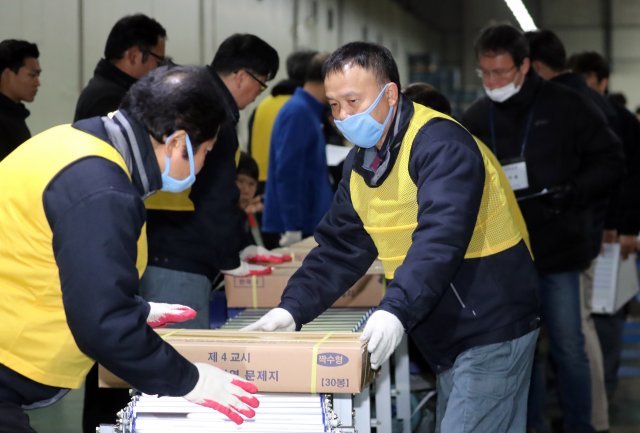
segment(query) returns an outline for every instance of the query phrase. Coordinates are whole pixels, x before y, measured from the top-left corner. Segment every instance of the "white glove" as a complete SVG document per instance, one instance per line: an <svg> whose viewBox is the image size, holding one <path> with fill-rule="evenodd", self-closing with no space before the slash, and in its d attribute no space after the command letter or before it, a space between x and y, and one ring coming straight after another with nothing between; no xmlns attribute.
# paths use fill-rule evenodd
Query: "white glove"
<svg viewBox="0 0 640 433"><path fill-rule="evenodd" d="M302 232L300 231L286 231L285 233L281 235L279 242L280 247L285 247L297 242L301 241L302 237Z"/></svg>
<svg viewBox="0 0 640 433"><path fill-rule="evenodd" d="M197 316L197 312L189 307L178 304L173 304L149 302L150 308L146 323L153 328L158 328L173 324L182 322L193 319Z"/></svg>
<svg viewBox="0 0 640 433"><path fill-rule="evenodd" d="M251 245L246 247L241 251L240 256L241 261L244 261L248 263L281 263L291 261L291 255L278 253L268 250L261 246Z"/></svg>
<svg viewBox="0 0 640 433"><path fill-rule="evenodd" d="M201 363L195 363L199 373L199 378L194 388L184 398L194 403L211 408L218 411L226 416L237 424L242 424L244 420L242 416L252 419L255 415L253 408L259 407L259 401L254 395L257 391L257 386L209 364Z"/></svg>
<svg viewBox="0 0 640 433"><path fill-rule="evenodd" d="M296 329L296 325L293 316L286 310L282 308L274 308L269 311L257 321L241 329L241 331L293 331Z"/></svg>
<svg viewBox="0 0 640 433"><path fill-rule="evenodd" d="M234 269L228 270L220 270L224 274L239 277L249 276L256 275L269 275L272 271L270 267L267 267L258 265L250 264L242 260L239 267Z"/></svg>
<svg viewBox="0 0 640 433"><path fill-rule="evenodd" d="M377 310L368 319L360 339L363 341L368 341L368 350L371 355L370 360L372 368L377 369L389 358L401 341L404 333L404 329L402 324L398 318L393 314L383 310Z"/></svg>

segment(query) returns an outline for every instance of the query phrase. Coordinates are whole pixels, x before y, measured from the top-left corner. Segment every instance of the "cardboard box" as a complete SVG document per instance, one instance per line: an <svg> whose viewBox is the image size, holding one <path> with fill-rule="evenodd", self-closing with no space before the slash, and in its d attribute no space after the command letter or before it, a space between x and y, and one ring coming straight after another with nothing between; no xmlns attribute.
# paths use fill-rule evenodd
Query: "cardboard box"
<svg viewBox="0 0 640 433"><path fill-rule="evenodd" d="M231 308L267 308L276 307L280 302L281 296L290 278L299 267L296 263L284 263L273 268L272 275L243 277L225 276L225 287L227 306ZM379 262L375 262L366 274L349 289L334 303L332 307L370 307L377 306L385 294L386 288L384 276Z"/></svg>
<svg viewBox="0 0 640 433"><path fill-rule="evenodd" d="M369 355L365 343L359 341L360 333L340 332L335 333L279 332L275 333L201 330L169 329L158 331L168 343L191 362L209 363L241 377L257 386L260 392L344 393L358 393L373 380L374 373L370 368ZM126 383L100 366L99 375L99 383L101 387L129 387Z"/></svg>

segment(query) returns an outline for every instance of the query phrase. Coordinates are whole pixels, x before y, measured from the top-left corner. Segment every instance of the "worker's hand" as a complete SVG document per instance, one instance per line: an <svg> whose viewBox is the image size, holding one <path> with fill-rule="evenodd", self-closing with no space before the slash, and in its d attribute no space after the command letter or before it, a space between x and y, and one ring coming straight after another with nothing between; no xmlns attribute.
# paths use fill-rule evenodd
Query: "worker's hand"
<svg viewBox="0 0 640 433"><path fill-rule="evenodd" d="M636 249L636 240L637 240L636 236L630 235L619 235L619 241L621 249L620 251L622 257L625 261L629 256L629 255L634 253Z"/></svg>
<svg viewBox="0 0 640 433"><path fill-rule="evenodd" d="M370 360L373 370L377 369L389 358L401 341L404 333L404 329L402 324L398 318L393 314L383 310L377 310L368 319L360 339L363 341L368 341L368 350L370 354Z"/></svg>
<svg viewBox="0 0 640 433"><path fill-rule="evenodd" d="M239 267L231 270L221 270L222 273L228 275L238 277L243 277L257 275L268 275L272 273L272 268L263 266L251 264L241 260Z"/></svg>
<svg viewBox="0 0 640 433"><path fill-rule="evenodd" d="M286 231L285 233L281 235L279 242L280 247L285 247L302 240L302 232L300 231Z"/></svg>
<svg viewBox="0 0 640 433"><path fill-rule="evenodd" d="M254 395L257 391L257 387L253 384L209 364L201 363L195 363L199 373L199 379L192 391L185 395L184 398L194 403L214 409L225 415L237 424L243 424L244 418L253 418L255 414L254 408L259 407L259 401Z"/></svg>
<svg viewBox="0 0 640 433"><path fill-rule="evenodd" d="M250 245L243 249L240 254L240 259L249 263L272 263L274 264L288 262L292 260L290 255L277 253L260 246Z"/></svg>
<svg viewBox="0 0 640 433"><path fill-rule="evenodd" d="M241 331L293 331L296 329L296 325L293 316L286 310L282 308L273 308L258 320L255 322L241 329Z"/></svg>
<svg viewBox="0 0 640 433"><path fill-rule="evenodd" d="M146 323L153 328L160 328L169 325L183 322L194 318L197 316L197 312L191 308L180 304L173 304L149 302L150 308Z"/></svg>

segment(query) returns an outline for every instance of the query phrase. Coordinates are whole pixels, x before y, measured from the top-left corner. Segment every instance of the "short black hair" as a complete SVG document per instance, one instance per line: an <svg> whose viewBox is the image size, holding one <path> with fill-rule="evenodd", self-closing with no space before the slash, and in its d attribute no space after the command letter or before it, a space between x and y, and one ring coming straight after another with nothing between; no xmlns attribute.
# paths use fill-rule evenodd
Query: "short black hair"
<svg viewBox="0 0 640 433"><path fill-rule="evenodd" d="M124 97L119 108L125 111L139 121L157 141L163 142L163 136L170 136L175 130L184 129L190 137L195 151L202 143L216 136L219 127L226 117L219 86L205 67L193 66L162 66L151 71L132 86Z"/></svg>
<svg viewBox="0 0 640 433"><path fill-rule="evenodd" d="M510 54L514 62L515 66L520 67L525 59L530 56L529 43L521 31L510 24L493 24L484 28L480 33L474 44L476 59L485 53L506 54Z"/></svg>
<svg viewBox="0 0 640 433"><path fill-rule="evenodd" d="M252 156L245 152L241 152L239 162L237 168L237 174L241 174L246 175L258 181L259 179L259 168L257 163Z"/></svg>
<svg viewBox="0 0 640 433"><path fill-rule="evenodd" d="M166 31L163 26L154 19L142 14L135 14L126 16L118 20L112 28L107 39L104 51L104 58L111 61L117 60L122 58L126 50L134 46L139 48L142 52L147 53L157 44L160 38L166 38Z"/></svg>
<svg viewBox="0 0 640 433"><path fill-rule="evenodd" d="M573 54L568 61L569 66L575 73L584 74L595 73L599 82L606 78L609 78L610 72L609 64L602 55L594 51L586 51L581 53Z"/></svg>
<svg viewBox="0 0 640 433"><path fill-rule="evenodd" d="M530 55L531 61L540 61L556 72L561 72L566 69L566 65L567 61L565 48L559 37L553 32L549 30L541 30L537 30L526 32L525 36L529 43Z"/></svg>
<svg viewBox="0 0 640 433"><path fill-rule="evenodd" d="M305 78L308 67L311 60L318 52L314 50L300 50L292 53L287 57L286 64L287 75L289 79L301 85L304 83Z"/></svg>
<svg viewBox="0 0 640 433"><path fill-rule="evenodd" d="M217 51L209 67L215 72L223 75L232 73L242 69L246 69L258 74L267 76L267 81L272 79L277 73L279 66L279 57L277 51L270 45L260 38L252 34L234 34L222 42Z"/></svg>
<svg viewBox="0 0 640 433"><path fill-rule="evenodd" d="M401 92L412 101L448 115L451 115L452 111L450 102L445 95L441 93L433 86L427 83L417 82L409 85Z"/></svg>
<svg viewBox="0 0 640 433"><path fill-rule="evenodd" d="M329 57L329 53L323 53L318 53L312 57L308 65L304 79L304 82L317 82L322 83L324 79L323 74L323 66L325 62Z"/></svg>
<svg viewBox="0 0 640 433"><path fill-rule="evenodd" d="M379 85L382 86L388 82L394 82L400 89L400 80L397 65L390 51L385 47L377 44L366 42L351 42L339 48L332 53L326 61L323 68L323 78L332 73L342 72L344 67L351 64L359 66L364 69L370 71L375 75Z"/></svg>
<svg viewBox="0 0 640 433"><path fill-rule="evenodd" d="M0 73L8 68L15 73L18 73L19 69L23 66L26 58L39 58L39 51L36 44L22 40L10 39L0 41Z"/></svg>

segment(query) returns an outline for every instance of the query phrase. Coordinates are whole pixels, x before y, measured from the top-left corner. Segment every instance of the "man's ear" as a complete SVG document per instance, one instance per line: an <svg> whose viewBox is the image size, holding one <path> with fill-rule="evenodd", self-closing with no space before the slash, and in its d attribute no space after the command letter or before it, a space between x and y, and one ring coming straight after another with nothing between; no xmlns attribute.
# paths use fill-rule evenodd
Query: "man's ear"
<svg viewBox="0 0 640 433"><path fill-rule="evenodd" d="M398 87L396 83L390 83L390 84L387 88L385 94L386 92L387 101L390 106L396 106L398 102L399 96L399 91Z"/></svg>
<svg viewBox="0 0 640 433"><path fill-rule="evenodd" d="M165 147L165 153L170 157L174 149L183 149L186 145L186 131L182 129L174 131L170 136L163 136Z"/></svg>

